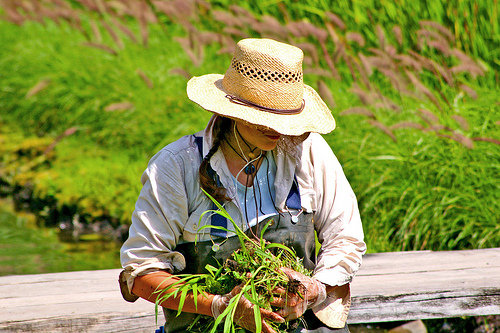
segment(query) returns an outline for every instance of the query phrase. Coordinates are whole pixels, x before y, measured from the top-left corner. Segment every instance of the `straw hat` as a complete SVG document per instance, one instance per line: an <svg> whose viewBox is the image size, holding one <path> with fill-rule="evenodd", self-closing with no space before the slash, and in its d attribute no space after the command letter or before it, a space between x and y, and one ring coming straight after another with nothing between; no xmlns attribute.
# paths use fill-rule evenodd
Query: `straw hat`
<svg viewBox="0 0 500 333"><path fill-rule="evenodd" d="M284 135L298 136L308 132L327 133L335 129L335 122L330 110L315 90L303 82L302 62L303 58L302 50L294 46L268 39L244 39L237 43L233 58L225 75L217 74L210 74L191 78L187 85L187 94L190 99L205 109L223 116L244 121L253 124L268 127Z"/></svg>

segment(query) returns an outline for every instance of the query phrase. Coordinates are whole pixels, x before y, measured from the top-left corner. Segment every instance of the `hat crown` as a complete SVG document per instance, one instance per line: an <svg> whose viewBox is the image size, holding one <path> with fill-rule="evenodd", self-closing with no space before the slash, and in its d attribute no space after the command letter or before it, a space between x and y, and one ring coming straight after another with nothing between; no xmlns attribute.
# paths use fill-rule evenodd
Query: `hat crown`
<svg viewBox="0 0 500 333"><path fill-rule="evenodd" d="M233 58L222 82L224 88L229 94L267 108L282 109L295 109L301 106L303 99L303 92L304 88L302 67L303 53L301 49L294 46L282 43L269 39L244 39L237 43Z"/></svg>

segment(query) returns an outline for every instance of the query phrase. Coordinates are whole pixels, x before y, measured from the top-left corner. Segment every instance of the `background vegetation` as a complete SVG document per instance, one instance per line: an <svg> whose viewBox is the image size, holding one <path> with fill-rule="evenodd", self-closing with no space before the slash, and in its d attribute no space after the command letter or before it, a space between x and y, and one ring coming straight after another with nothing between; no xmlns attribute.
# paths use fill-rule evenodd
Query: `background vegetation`
<svg viewBox="0 0 500 333"><path fill-rule="evenodd" d="M1 1L0 40L0 188L4 196L13 196L18 206L36 212L39 224L51 225L62 222L119 226L128 223L140 186L139 178L150 157L163 146L179 137L202 129L210 115L187 100L185 86L189 76L225 72L236 40L246 37L269 37L297 45L305 51L305 82L317 89L332 109L338 128L325 137L337 155L358 198L369 251L422 250L448 250L499 246L500 242L499 139L498 85L499 33L497 1L292 1L251 0L236 6L227 1L105 1L101 0L57 1L6 1Z"/></svg>

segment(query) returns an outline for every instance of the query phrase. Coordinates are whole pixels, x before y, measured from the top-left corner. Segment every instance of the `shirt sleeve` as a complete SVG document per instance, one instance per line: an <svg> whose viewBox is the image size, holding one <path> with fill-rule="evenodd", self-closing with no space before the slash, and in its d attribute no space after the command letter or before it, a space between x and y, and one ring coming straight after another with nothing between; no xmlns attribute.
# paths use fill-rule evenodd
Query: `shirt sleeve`
<svg viewBox="0 0 500 333"><path fill-rule="evenodd" d="M165 149L153 157L141 178L143 185L132 215L132 223L129 230L129 236L123 245L120 252L121 262L124 269L128 287L131 291L135 277L159 270L165 270L171 273L177 272L185 268L185 258L178 252L173 251L178 241L188 217L188 206L186 190L184 183L184 174L182 165L171 152Z"/></svg>
<svg viewBox="0 0 500 333"><path fill-rule="evenodd" d="M356 198L339 162L326 142L320 135L311 146L311 156L314 172L314 185L317 202L317 209L314 216L314 222L321 248L318 255L317 262L314 272L314 277L325 284L333 286L341 286L350 282L361 264L362 256L366 251L361 221Z"/></svg>

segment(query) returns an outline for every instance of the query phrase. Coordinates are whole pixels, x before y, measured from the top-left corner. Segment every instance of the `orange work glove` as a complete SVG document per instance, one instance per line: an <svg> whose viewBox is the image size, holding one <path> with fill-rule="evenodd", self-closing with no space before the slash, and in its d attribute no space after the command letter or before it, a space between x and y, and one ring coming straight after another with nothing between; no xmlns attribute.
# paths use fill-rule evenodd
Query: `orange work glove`
<svg viewBox="0 0 500 333"><path fill-rule="evenodd" d="M287 276L290 282L297 285L298 292L288 293L285 298L277 297L272 304L283 308L276 312L288 321L301 317L306 310L314 307L324 302L327 296L326 285L315 279L307 276L288 268L280 268Z"/></svg>

